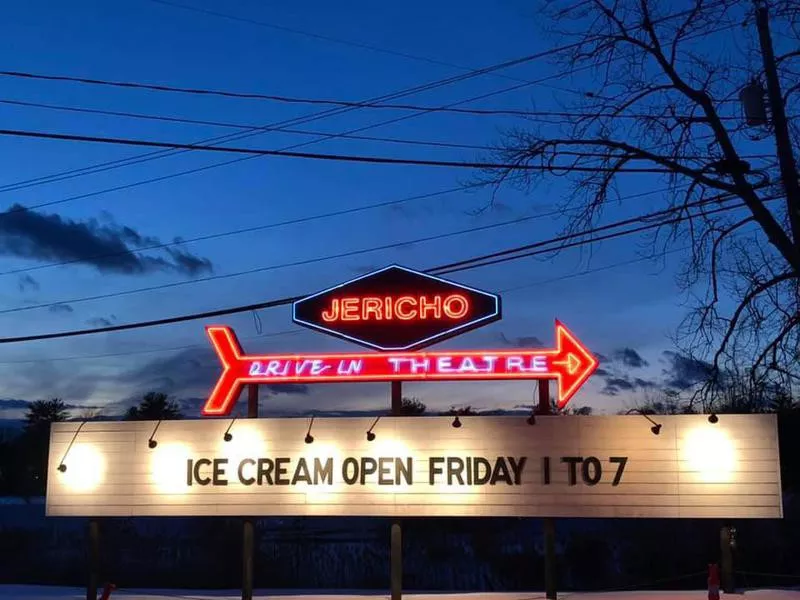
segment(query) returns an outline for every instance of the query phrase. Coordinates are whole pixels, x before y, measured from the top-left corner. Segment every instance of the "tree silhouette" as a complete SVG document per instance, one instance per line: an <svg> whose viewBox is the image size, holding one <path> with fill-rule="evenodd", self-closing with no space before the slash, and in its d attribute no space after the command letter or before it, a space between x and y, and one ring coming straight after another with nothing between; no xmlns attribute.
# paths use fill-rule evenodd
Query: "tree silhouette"
<svg viewBox="0 0 800 600"><path fill-rule="evenodd" d="M444 414L450 416L475 416L479 414L477 410L468 405L469 406L457 407L453 406Z"/></svg>
<svg viewBox="0 0 800 600"><path fill-rule="evenodd" d="M404 416L422 416L426 410L426 406L419 398L413 397L402 397L400 409L398 414Z"/></svg>
<svg viewBox="0 0 800 600"><path fill-rule="evenodd" d="M125 420L141 421L142 420L175 420L183 418L182 412L177 402L169 398L166 394L158 392L148 392L142 399L137 406L130 407L125 416Z"/></svg>
<svg viewBox="0 0 800 600"><path fill-rule="evenodd" d="M796 113L800 95L796 73L800 53L795 51L800 31L794 24L800 12L797 0L785 2L794 9L771 10L768 22L788 34L791 41L776 50L777 78L782 88L765 93L762 53L742 50L756 36L752 3L730 0L677 3L654 0L586 0L565 8L563 1L545 0L540 14L543 28L568 43L554 56L565 77L586 70L579 94L560 99L563 112L527 123L509 133L494 159L511 167L487 170L482 180L495 186L509 184L529 188L547 178L567 176L572 189L563 207L568 235L596 227L634 176L631 171L649 169L661 202L653 208L663 210L653 230L651 258L661 258L668 247L687 252L677 284L694 301L676 336L687 355L710 359L714 373L722 374L739 365L750 365L753 382L779 382L785 387L800 380L800 202L794 154L800 156L800 124L789 122L790 142L776 151L778 137L784 130L774 117L784 104ZM712 378L694 397L706 411L715 382ZM742 150L759 141L765 154L747 156ZM751 98L744 116L737 98ZM756 14L768 8L761 2ZM720 52L721 47L739 49Z"/></svg>
<svg viewBox="0 0 800 600"><path fill-rule="evenodd" d="M51 423L65 421L68 417L68 410L64 402L60 398L55 398L50 400L39 400L31 403L25 416L25 432L30 433L49 433Z"/></svg>

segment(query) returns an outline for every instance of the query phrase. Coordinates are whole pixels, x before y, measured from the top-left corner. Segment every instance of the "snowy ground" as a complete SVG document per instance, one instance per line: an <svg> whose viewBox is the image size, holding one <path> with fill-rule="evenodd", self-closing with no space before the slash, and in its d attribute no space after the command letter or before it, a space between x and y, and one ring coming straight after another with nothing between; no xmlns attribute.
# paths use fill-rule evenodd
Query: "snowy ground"
<svg viewBox="0 0 800 600"><path fill-rule="evenodd" d="M579 593L563 592L557 595L565 600L611 600L619 597L625 600L702 600L708 598L706 589L697 591L657 592L638 591L634 592ZM213 592L170 590L121 590L113 593L111 599L140 600L237 600L242 597L239 592ZM0 586L0 598L18 598L22 600L85 600L85 590L73 588L34 586ZM257 592L256 597L261 599L278 600L386 600L390 597L386 592L367 593L359 592L350 594L340 593L299 592L294 594L287 594L283 592ZM406 600L541 600L545 598L544 594L536 593L485 593L463 594L450 593L432 594L420 594L410 593L403 596ZM750 598L754 600L800 600L800 590L765 590L750 590L738 593L731 598Z"/></svg>

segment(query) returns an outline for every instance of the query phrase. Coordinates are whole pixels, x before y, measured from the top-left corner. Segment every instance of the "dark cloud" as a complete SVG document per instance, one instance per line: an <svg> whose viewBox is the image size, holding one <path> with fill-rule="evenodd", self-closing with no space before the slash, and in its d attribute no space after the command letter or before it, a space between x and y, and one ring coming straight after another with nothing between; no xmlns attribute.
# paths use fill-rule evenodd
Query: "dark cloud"
<svg viewBox="0 0 800 600"><path fill-rule="evenodd" d="M500 332L500 338L505 345L516 348L540 348L544 347L544 343L536 336L519 336L510 338Z"/></svg>
<svg viewBox="0 0 800 600"><path fill-rule="evenodd" d="M684 390L706 381L710 378L713 373L713 367L710 363L682 355L672 351L664 351L663 354L669 366L662 371L665 376L665 382L666 386L679 390Z"/></svg>
<svg viewBox="0 0 800 600"><path fill-rule="evenodd" d="M647 366L650 364L640 356L637 351L631 348L626 347L624 348L618 349L613 352L613 359L620 362L624 365L633 368L642 368Z"/></svg>
<svg viewBox="0 0 800 600"><path fill-rule="evenodd" d="M38 291L40 287L39 283L33 277L28 274L24 274L19 276L18 281L18 288L20 292L33 291Z"/></svg>
<svg viewBox="0 0 800 600"><path fill-rule="evenodd" d="M597 376L603 377L610 376L611 374L607 369L601 368L597 368L594 374Z"/></svg>
<svg viewBox="0 0 800 600"><path fill-rule="evenodd" d="M103 317L97 317L91 318L86 321L86 324L92 327L109 327L113 325L116 320L115 315L111 315L107 318Z"/></svg>
<svg viewBox="0 0 800 600"><path fill-rule="evenodd" d="M207 259L196 256L180 248L166 248L164 257L134 253L135 249L160 244L157 238L143 235L129 227L113 224L101 224L96 220L76 221L53 214L40 213L16 204L0 214L0 254L42 261L71 262L92 266L101 272L110 272L129 275L135 275L159 271L171 271L190 276L212 271L212 263Z"/></svg>
<svg viewBox="0 0 800 600"><path fill-rule="evenodd" d="M48 311L55 314L66 314L73 313L74 309L68 304L62 304L53 304L48 307Z"/></svg>
<svg viewBox="0 0 800 600"><path fill-rule="evenodd" d="M634 392L640 390L647 390L659 387L656 382L640 378L630 379L626 376L615 376L609 375L605 377L605 384L600 393L609 396L616 396L623 392Z"/></svg>
<svg viewBox="0 0 800 600"><path fill-rule="evenodd" d="M606 363L610 362L610 360L606 355L599 353L594 353L595 357L597 358L600 363Z"/></svg>

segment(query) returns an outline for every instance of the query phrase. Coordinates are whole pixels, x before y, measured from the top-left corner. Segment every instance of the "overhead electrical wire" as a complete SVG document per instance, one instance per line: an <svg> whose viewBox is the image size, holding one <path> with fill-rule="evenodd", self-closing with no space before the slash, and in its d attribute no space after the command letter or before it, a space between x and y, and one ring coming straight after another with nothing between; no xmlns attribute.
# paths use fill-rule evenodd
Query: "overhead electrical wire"
<svg viewBox="0 0 800 600"><path fill-rule="evenodd" d="M571 165L519 164L466 161L449 161L441 160L362 155L316 153L287 150L204 145L152 140L70 134L24 130L0 129L0 136L119 145L162 148L266 156L373 164L481 169L533 171L586 172L639 173L672 173L673 169L650 167L639 168L633 167L582 167Z"/></svg>
<svg viewBox="0 0 800 600"><path fill-rule="evenodd" d="M591 40L585 40L568 45L554 48L542 52L456 76L367 100L364 102L380 102L418 93L474 77L491 73L581 45ZM23 181L16 184L49 183L115 168L127 166L184 152L189 150L165 150L93 165L80 169L76 169ZM295 125L359 109L353 108L332 109L302 117L272 124L272 126ZM533 81L526 81L521 85L458 102L448 104L444 107L456 106L523 87L562 77L562 72ZM264 126L257 131L245 132L201 140L199 143L234 140L261 134L268 126ZM187 175L248 160L256 157L242 157L237 159L186 171L178 172L174 176ZM347 132L345 133L350 134L411 118L417 115L410 115ZM164 180L170 176L164 176L126 185L123 189ZM687 10L657 19L654 24L691 13ZM592 64L572 70L573 73L592 69ZM732 26L719 27L719 31L731 28ZM339 136L330 135L319 141ZM108 191L115 191L120 188L112 188ZM92 195L98 195L104 192L97 192Z"/></svg>
<svg viewBox="0 0 800 600"><path fill-rule="evenodd" d="M523 289L542 286L588 275L655 259L664 255L669 255L689 250L689 246L671 249L657 255L643 256L583 270L556 277L536 281L498 290L502 294L514 293ZM79 355L5 361L0 361L0 365L27 364L46 362L52 362L90 360L177 351L196 348L206 348L206 344L197 343L187 345L118 352L87 355ZM306 332L306 329L295 329L272 332L250 336L245 336L238 338L244 341L298 334Z"/></svg>
<svg viewBox="0 0 800 600"><path fill-rule="evenodd" d="M80 78L76 77L34 74L10 71L0 71L0 76L23 77L27 78L76 82L93 85L122 87L155 91L228 97L237 98L267 100L288 104L321 105L344 107L353 107L361 109L398 110L432 113L459 114L477 116L511 116L528 118L532 117L637 119L648 118L671 119L699 119L691 115L626 113L619 114L596 112L555 111L516 109L488 109L428 106L413 104L394 104L300 97L294 97L219 90L208 90L167 86L142 83ZM742 116L719 116L723 120L742 120ZM199 124L212 124L230 127L230 125L211 122L193 121ZM522 82L526 85L543 82ZM7 104L14 104L14 101L2 101ZM251 124L250 128L261 128ZM15 103L24 105L21 101Z"/></svg>
<svg viewBox="0 0 800 600"><path fill-rule="evenodd" d="M216 232L187 238L181 238L175 241L149 245L137 248L106 253L83 256L79 258L8 270L0 272L0 276L25 273L56 267L102 260L121 256L136 255L149 251L184 245L200 241L205 241L310 222L339 216L343 216L380 208L395 206L415 201L467 191L482 186L475 184L450 188L424 194L420 194L366 205L300 217L242 228ZM617 201L626 201L671 191L669 187L618 197ZM538 213L535 218L550 216L554 213Z"/></svg>
<svg viewBox="0 0 800 600"><path fill-rule="evenodd" d="M747 207L743 202L732 206L724 206L699 214L687 214L649 224L632 230L615 232L611 234L597 238L584 239L562 244L556 248L543 247L548 243L552 244L589 235L631 222L639 222L717 202L724 202L725 198L734 199L728 195L721 195L674 208L657 211L631 219L627 219L610 224L553 238L507 250L474 257L469 261L461 261L431 268L425 271L440 275L514 260L594 243L678 223L705 215L716 214L730 210ZM0 344L14 343L74 337L91 334L116 332L204 319L283 306L305 297L305 295L297 295L263 302L152 320L94 328L21 336L0 338ZM517 256L505 255L515 250L520 251L528 249L532 250ZM781 198L775 196L763 200L770 201ZM491 263L482 262L488 259L496 259Z"/></svg>
<svg viewBox="0 0 800 600"><path fill-rule="evenodd" d="M393 100L446 86L546 56L550 50L540 53L496 64L464 74L455 76L416 86L365 100L366 103ZM11 186L36 182L49 183L62 180L154 160L188 151L189 150L161 150L131 157L100 163L79 169L75 169L10 184ZM205 144L237 140L259 135L276 127L293 126L347 113L358 109L358 107L334 108L275 122L243 132L227 134L201 140L197 143ZM447 107L455 106L514 90L537 82L532 82L507 88L472 98L443 105ZM254 157L241 157L243 158L207 166L205 170L250 160ZM391 120L356 130L360 131L395 122L398 120ZM196 170L179 172L176 176L194 173ZM326 134L323 140L338 136L334 134ZM541 79L548 80L562 75L552 75ZM563 48L554 48L553 53ZM354 130L344 133L353 134ZM410 115L399 120L415 116Z"/></svg>

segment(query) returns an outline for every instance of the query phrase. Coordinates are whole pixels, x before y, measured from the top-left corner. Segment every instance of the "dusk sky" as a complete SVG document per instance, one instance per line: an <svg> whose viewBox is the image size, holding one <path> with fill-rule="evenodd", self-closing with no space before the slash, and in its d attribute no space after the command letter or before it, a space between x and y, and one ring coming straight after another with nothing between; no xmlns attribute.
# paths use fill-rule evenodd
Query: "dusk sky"
<svg viewBox="0 0 800 600"><path fill-rule="evenodd" d="M347 163L260 156L217 167L243 157L199 152L164 153L162 158L53 181L39 179L158 151L146 148L0 137L0 210L28 207L0 217L0 338L156 319L314 292L392 262L421 270L561 234L568 220L546 215L567 198L568 179L552 176L527 193L512 188L465 190L297 224L267 225L452 189L475 181L472 169ZM7 4L0 30L0 70L302 97L361 101L545 50L562 41L544 37L531 3L522 0L377 3L286 2L179 0L175 3L278 26L272 27L197 12L151 0L91 1L31 0ZM686 253L674 252L659 261L635 260L650 253L648 238L629 236L591 246L452 274L451 279L503 295L504 319L441 346L490 349L554 344L554 319L562 320L603 362L600 371L572 402L611 414L691 375L670 339L686 310L674 276ZM148 390L164 391L180 399L204 397L219 372L199 320L182 324L56 340L0 345L0 417L19 418L29 400L59 397L71 405L103 407L104 414L117 414ZM241 131L233 128L91 114L8 104L13 101L263 126L323 111L330 107L0 77L0 116L5 128L191 143ZM438 107L494 92L494 96L462 105L471 108L555 110L592 86L591 73L559 77L558 67L543 59L395 100L404 103ZM291 127L335 134L365 128L358 135L479 146L498 144L505 129L532 125L520 117L360 109ZM281 149L309 141L304 151L463 161L490 160L487 151L340 138L318 141L319 136L266 131L231 143L235 146ZM355 346L293 325L289 306L213 320L235 328L247 352L357 350ZM467 404L479 409L512 408L532 402L532 382L407 385L406 394L420 397L434 411ZM313 386L272 396L263 403L264 413L386 408L389 385ZM638 197L609 205L600 222L609 222L665 207L665 180L655 175L629 175L620 180L619 195ZM137 252L143 246L262 226L258 231ZM526 220L429 242L413 240L517 219ZM397 247L339 258L326 257L390 244ZM202 167L208 170L136 185ZM544 84L519 85L551 76ZM112 252L115 259L91 259ZM406 115L402 122L380 124Z"/></svg>

